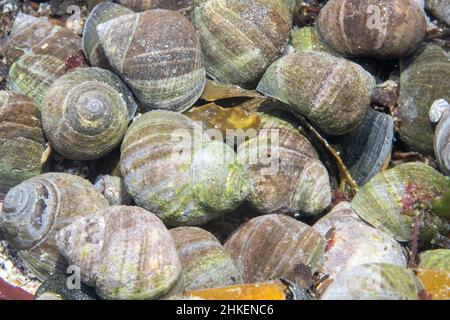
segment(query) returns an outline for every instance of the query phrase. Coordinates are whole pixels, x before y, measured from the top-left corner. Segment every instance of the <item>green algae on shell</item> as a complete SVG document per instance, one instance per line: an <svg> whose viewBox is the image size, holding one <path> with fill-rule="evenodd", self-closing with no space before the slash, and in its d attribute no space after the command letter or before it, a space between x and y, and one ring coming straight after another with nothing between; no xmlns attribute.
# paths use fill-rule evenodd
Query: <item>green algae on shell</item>
<svg viewBox="0 0 450 320"><path fill-rule="evenodd" d="M152 213L138 207L113 206L97 212L93 216L77 219L57 233L56 239L59 249L71 264L77 265L81 271L82 280L90 286L95 287L97 294L104 299L139 300L160 298L172 292L173 288L177 288L182 280L182 269L173 240L169 232L162 222Z"/></svg>
<svg viewBox="0 0 450 320"><path fill-rule="evenodd" d="M11 188L32 177L41 174L45 168L43 159L43 155L45 151L45 141L44 134L41 127L40 112L36 105L28 97L12 92L4 91L0 91L0 198L2 198Z"/></svg>
<svg viewBox="0 0 450 320"><path fill-rule="evenodd" d="M205 86L206 78L202 55L199 41L196 31L188 20L179 13L167 10L157 9L134 14L127 14L102 23L97 26L97 30L100 41L106 55L113 68L130 87L140 102L148 109L164 109L181 112L189 108L198 100Z"/></svg>
<svg viewBox="0 0 450 320"><path fill-rule="evenodd" d="M393 236L397 241L409 241L411 238L412 226L416 215L410 213L415 202L430 200L440 196L447 190L448 184L444 176L431 167L423 163L416 162L404 164L382 172L373 177L370 181L357 192L351 203L353 208L360 217L375 227Z"/></svg>
<svg viewBox="0 0 450 320"><path fill-rule="evenodd" d="M237 267L241 272L245 283L260 282L282 277L292 281L295 273L294 269L297 265L302 264L310 268L314 274L321 266L326 245L325 239L315 230L307 225L288 216L272 214L253 218L233 233L224 246L234 260Z"/></svg>
<svg viewBox="0 0 450 320"><path fill-rule="evenodd" d="M8 79L10 90L24 95L32 99L37 105L41 109L44 102L46 93L50 86L60 77L66 73L66 66L64 61L56 57L49 55L44 55L31 53L27 53L10 66Z"/></svg>
<svg viewBox="0 0 450 320"><path fill-rule="evenodd" d="M117 76L106 70L98 68L77 68L77 69L57 79L48 90L42 110L42 122L45 133L53 148L66 158L74 160L92 160L97 159L111 152L121 141L127 129L130 117L137 107L125 86ZM132 110L127 109L131 105ZM128 101L126 97L130 97Z"/></svg>
<svg viewBox="0 0 450 320"><path fill-rule="evenodd" d="M421 269L428 269L448 271L450 272L450 249L438 249L434 250L425 251L420 254L420 262L418 268Z"/></svg>
<svg viewBox="0 0 450 320"><path fill-rule="evenodd" d="M67 263L57 250L55 239L55 234L61 229L73 221L76 217L85 216L108 206L106 199L98 193L90 182L80 177L63 173L46 173L27 180L13 188L7 194L3 203L3 210L0 216L0 229L11 247L19 251L19 256L24 265L34 273L39 279L44 280L53 272L66 272Z"/></svg>
<svg viewBox="0 0 450 320"><path fill-rule="evenodd" d="M46 55L51 55L63 61L64 61L72 55L76 54L80 48L81 39L75 34L68 29L54 24L50 22L45 18L40 18L25 14L21 13L14 19L14 24L5 53L6 62L9 66L23 55L27 53L41 54Z"/></svg>
<svg viewBox="0 0 450 320"><path fill-rule="evenodd" d="M101 45L97 30L97 26L102 23L120 16L133 13L133 11L116 3L108 2L102 2L94 7L86 21L83 33L82 42L83 50L91 66L107 69L112 69L110 64Z"/></svg>
<svg viewBox="0 0 450 320"><path fill-rule="evenodd" d="M169 111L158 110L145 113L132 124L128 130L122 143L120 167L125 184L129 193L138 205L154 213L170 226L200 225L235 209L244 201L249 191L248 177L243 166L236 158L235 152L224 143L217 141L212 141L200 125L184 115Z"/></svg>
<svg viewBox="0 0 450 320"><path fill-rule="evenodd" d="M291 30L291 39L290 43L295 50L299 52L306 51L321 51L333 54L332 50L327 47L321 40L314 27L302 27L304 28L299 28Z"/></svg>
<svg viewBox="0 0 450 320"><path fill-rule="evenodd" d="M321 300L418 300L420 293L423 289L421 282L415 275L413 271L402 267L384 263L371 263L358 266L352 269L343 272L339 274L327 289L322 296Z"/></svg>
<svg viewBox="0 0 450 320"><path fill-rule="evenodd" d="M330 212L314 224L313 228L318 231L321 235L327 239L328 245L324 255L324 262L320 272L329 275L334 278L343 272L359 265L370 263L387 263L403 267L406 267L407 263L406 257L400 244L392 237L386 233L372 227L361 220L348 202L341 202Z"/></svg>
<svg viewBox="0 0 450 320"><path fill-rule="evenodd" d="M238 157L247 167L251 185L251 192L249 196L250 203L263 214L278 213L293 215L299 213L304 216L315 215L325 210L331 203L332 194L329 176L327 170L320 160L312 145L297 129L287 122L272 116L265 115L261 116L261 126L258 134L238 146Z"/></svg>
<svg viewBox="0 0 450 320"><path fill-rule="evenodd" d="M434 129L429 117L430 106L438 99L445 99L450 101L450 82L443 79L450 79L450 54L438 46L431 44L424 44L409 58L405 62L405 67L402 72L400 78L400 93L398 113L401 122L399 129L400 140L409 147L414 150L426 154L433 154Z"/></svg>
<svg viewBox="0 0 450 320"><path fill-rule="evenodd" d="M305 51L307 52L297 52L286 55L275 62L269 67L258 85L257 90L286 104L286 109L294 114L300 114L306 117L328 134L337 135L348 133L360 126L363 121L370 104L371 96L375 83L373 77L360 66L345 59L339 58L324 52Z"/></svg>
<svg viewBox="0 0 450 320"><path fill-rule="evenodd" d="M327 45L343 55L353 57L372 57L382 59L392 59L404 57L413 51L420 42L424 39L426 31L426 17L423 9L418 6L413 0L361 0L357 1L337 0L329 0L320 12L317 21L316 26L320 36Z"/></svg>
<svg viewBox="0 0 450 320"><path fill-rule="evenodd" d="M180 227L169 230L174 240L182 266L184 287L185 290L194 290L221 287L242 283L242 277L230 256L215 237L210 233L200 228L192 227Z"/></svg>
<svg viewBox="0 0 450 320"><path fill-rule="evenodd" d="M201 44L205 60L205 65L208 75L212 78L222 82L236 84L243 86L251 86L258 80L273 61L279 57L288 41L291 19L284 1L276 0L253 0L247 1L231 0L211 0L205 2L194 9L192 21L199 34Z"/></svg>

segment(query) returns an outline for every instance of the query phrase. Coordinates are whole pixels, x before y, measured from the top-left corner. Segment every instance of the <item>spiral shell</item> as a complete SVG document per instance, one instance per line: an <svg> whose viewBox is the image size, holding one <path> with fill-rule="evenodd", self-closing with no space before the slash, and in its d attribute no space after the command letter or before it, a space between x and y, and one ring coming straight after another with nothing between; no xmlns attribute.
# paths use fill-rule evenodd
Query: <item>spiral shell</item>
<svg viewBox="0 0 450 320"><path fill-rule="evenodd" d="M20 13L14 21L14 25L11 33L5 55L6 61L8 65L13 63L26 53L32 52L36 54L51 55L63 61L72 55L76 54L80 48L80 38L68 29L53 24L44 18L39 18L26 14Z"/></svg>
<svg viewBox="0 0 450 320"><path fill-rule="evenodd" d="M435 135L434 145L436 158L439 161L441 172L450 177L450 107L448 110L444 112L436 128Z"/></svg>
<svg viewBox="0 0 450 320"><path fill-rule="evenodd" d="M83 31L82 44L85 55L89 61L91 66L107 69L112 69L101 45L97 30L97 26L102 23L127 14L133 14L132 10L111 2L102 2L94 7L86 21L85 26Z"/></svg>
<svg viewBox="0 0 450 320"><path fill-rule="evenodd" d="M371 94L375 84L374 79L360 66L344 59L335 57L323 52L308 51L304 52L292 53L278 60L269 67L260 82L257 89L262 93L278 100L288 105L287 110L293 113L299 113L307 117L321 129L329 134L336 135L348 133L361 125L369 107Z"/></svg>
<svg viewBox="0 0 450 320"><path fill-rule="evenodd" d="M179 13L167 10L158 9L135 14L128 14L105 22L97 26L98 36L108 59L114 69L128 84L147 109L166 109L176 111L184 111L193 105L200 96L204 88L206 79L201 50L197 34L188 20Z"/></svg>
<svg viewBox="0 0 450 320"><path fill-rule="evenodd" d="M198 31L202 48L205 58L205 64L207 72L212 78L227 83L238 84L242 86L251 86L258 80L273 61L279 57L288 40L290 29L290 17L286 16L287 8L284 2L277 0L251 0L247 1L231 0L210 0L195 8L193 14L193 23Z"/></svg>
<svg viewBox="0 0 450 320"><path fill-rule="evenodd" d="M97 68L79 68L58 79L48 90L45 103L42 109L42 122L45 133L53 148L68 159L79 160L90 160L97 159L109 153L119 144L126 131L129 120L129 111L127 107L126 94L121 91L120 80L109 71Z"/></svg>
<svg viewBox="0 0 450 320"><path fill-rule="evenodd" d="M223 214L234 210L243 202L249 191L249 185L248 178L243 166L236 158L235 152L224 143L211 140L198 124L185 116L174 112L158 110L146 113L137 119L129 128L122 144L120 169L129 193L138 205L154 213L170 226L195 225L201 225Z"/></svg>
<svg viewBox="0 0 450 320"><path fill-rule="evenodd" d="M25 95L34 101L40 109L44 103L46 93L53 82L66 73L66 67L64 61L56 57L49 55L44 55L29 53L24 55L13 64L10 69L8 78L9 82L9 88L13 91Z"/></svg>
<svg viewBox="0 0 450 320"><path fill-rule="evenodd" d="M424 12L418 5L411 0L361 0L357 1L339 0L330 0L321 10L317 22L317 28L321 37L327 45L343 55L354 57L373 57L383 59L391 59L404 57L414 50L423 39L426 31L426 20Z"/></svg>
<svg viewBox="0 0 450 320"><path fill-rule="evenodd" d="M450 272L450 249L438 249L434 250L425 251L420 254L420 263L418 267L420 269L426 269L441 270Z"/></svg>
<svg viewBox="0 0 450 320"><path fill-rule="evenodd" d="M59 230L72 222L74 218L88 215L98 210L109 206L107 202L88 181L76 176L62 173L46 173L27 180L10 190L4 200L2 213L0 217L0 228L11 246L20 251L19 255L26 266L32 270L39 278L45 280L47 276L55 271L65 272L66 262L56 249L55 235Z"/></svg>
<svg viewBox="0 0 450 320"><path fill-rule="evenodd" d="M297 129L288 123L275 117L264 115L261 120L261 128L258 135L247 140L238 149L238 156L242 163L246 162L251 184L251 192L249 198L252 205L264 214L277 213L312 215L318 214L331 205L331 189L329 176L326 168L319 159L318 155L309 141L299 133ZM257 159L249 159L256 155Z"/></svg>
<svg viewBox="0 0 450 320"><path fill-rule="evenodd" d="M428 10L432 13L432 15L443 21L448 25L450 26L450 1L446 0L426 0L426 6Z"/></svg>
<svg viewBox="0 0 450 320"><path fill-rule="evenodd" d="M82 280L89 285L95 287L99 296L104 299L122 299L126 300L137 299L156 299L168 294L181 280L181 266L174 243L169 232L160 220L152 213L137 207L113 206L98 212L92 216L75 220L72 224L59 231L56 237L57 244L61 252L71 264L77 265L81 270Z"/></svg>
<svg viewBox="0 0 450 320"><path fill-rule="evenodd" d="M394 135L394 121L392 116L370 109L369 110L362 125L356 130L343 138L343 159L352 176L359 186L365 185L368 181L385 167L391 158L391 153L393 149Z"/></svg>
<svg viewBox="0 0 450 320"><path fill-rule="evenodd" d="M140 12L148 10L158 9L162 9L175 10L180 12L188 17L193 9L195 0L117 0L117 2L124 6L129 8L136 12Z"/></svg>
<svg viewBox="0 0 450 320"><path fill-rule="evenodd" d="M0 91L0 199L13 187L27 179L42 173L44 166L41 160L44 152L45 138L41 127L40 114L39 110L35 104L28 98L22 95L11 92L4 91Z"/></svg>
<svg viewBox="0 0 450 320"><path fill-rule="evenodd" d="M373 263L361 265L347 271L340 273L322 296L322 300L418 300L420 291L424 289L420 281L414 274L413 271L397 266L381 263Z"/></svg>
<svg viewBox="0 0 450 320"><path fill-rule="evenodd" d="M183 270L184 290L194 290L220 287L242 283L242 277L231 258L216 238L210 233L202 229L193 227L181 227L170 230L171 234L176 246Z"/></svg>
<svg viewBox="0 0 450 320"><path fill-rule="evenodd" d="M368 183L357 192L351 203L353 208L360 217L375 227L393 236L399 241L409 241L411 238L411 233L414 217L408 214L411 205L418 199L433 199L439 197L446 191L447 183L444 176L426 164L417 162L404 164L382 172L378 174Z"/></svg>
<svg viewBox="0 0 450 320"><path fill-rule="evenodd" d="M400 79L400 93L398 115L401 121L399 132L401 141L414 150L426 154L433 154L433 147L434 131L429 116L430 107L435 100L442 99L450 100L450 82L445 80L450 78L450 54L436 45L428 44L420 47L414 55L405 62L406 68L402 71Z"/></svg>
<svg viewBox="0 0 450 320"><path fill-rule="evenodd" d="M340 273L362 264L371 263L387 263L403 267L406 267L407 262L401 246L389 235L374 228L364 223L353 210L350 203L346 202L341 202L329 213L314 224L313 228L323 236L327 238L328 244L324 256L324 262L321 272L328 274L333 278Z"/></svg>
<svg viewBox="0 0 450 320"><path fill-rule="evenodd" d="M132 201L126 190L126 188L122 178L114 176L102 175L96 178L95 187L108 201L111 206L118 205L129 205Z"/></svg>
<svg viewBox="0 0 450 320"><path fill-rule="evenodd" d="M249 283L263 281L281 277L289 278L293 275L294 267L299 264L305 265L311 268L314 273L321 265L325 248L325 239L316 231L307 225L290 217L283 215L265 215L252 219L243 225L229 238L225 244L225 249L228 251L235 262L237 267L242 273L244 282Z"/></svg>

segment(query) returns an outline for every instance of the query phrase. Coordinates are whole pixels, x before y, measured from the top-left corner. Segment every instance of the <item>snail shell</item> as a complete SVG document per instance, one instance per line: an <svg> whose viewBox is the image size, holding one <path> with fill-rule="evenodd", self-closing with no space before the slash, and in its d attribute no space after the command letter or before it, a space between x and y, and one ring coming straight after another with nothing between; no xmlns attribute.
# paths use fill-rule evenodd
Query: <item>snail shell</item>
<svg viewBox="0 0 450 320"><path fill-rule="evenodd" d="M252 0L246 1L230 0L210 0L195 8L193 14L193 23L198 31L205 59L206 72L214 79L223 82L237 84L244 86L251 86L258 80L273 61L279 57L288 40L290 29L290 19L287 15L287 7L284 1L274 0Z"/></svg>
<svg viewBox="0 0 450 320"><path fill-rule="evenodd" d="M345 271L362 264L371 263L387 263L403 267L406 267L407 262L401 246L389 235L374 228L364 223L353 210L350 203L346 202L341 202L329 213L314 224L313 228L329 241L324 256L324 263L322 268L322 272L329 275L333 278Z"/></svg>
<svg viewBox="0 0 450 320"><path fill-rule="evenodd" d="M326 168L319 159L318 155L309 141L299 133L297 129L288 123L275 117L264 115L261 119L261 128L258 135L247 140L238 149L238 156L242 162L247 164L247 170L250 177L251 191L249 198L252 205L264 214L277 213L295 214L299 212L304 215L314 215L323 211L331 205L331 189L329 176ZM252 155L258 155L257 161L248 161Z"/></svg>
<svg viewBox="0 0 450 320"><path fill-rule="evenodd" d="M117 2L124 6L129 8L136 12L140 12L148 10L159 9L176 10L188 17L193 9L195 0L117 0Z"/></svg>
<svg viewBox="0 0 450 320"><path fill-rule="evenodd" d="M374 79L360 66L347 60L335 57L327 53L307 51L288 54L271 65L264 75L257 88L261 93L274 98L288 105L287 109L291 112L301 114L307 117L321 129L329 134L338 135L347 133L357 128L362 124L370 103L370 97L375 84Z"/></svg>
<svg viewBox="0 0 450 320"><path fill-rule="evenodd" d="M400 93L398 113L401 123L399 131L401 141L414 150L426 154L433 154L433 147L434 131L429 116L430 107L435 100L442 99L450 101L450 82L442 79L450 79L450 54L436 45L428 44L420 47L414 55L405 62L406 68L402 71L400 79Z"/></svg>
<svg viewBox="0 0 450 320"><path fill-rule="evenodd" d="M450 106L447 111L444 112L436 128L435 137L435 142L434 142L436 158L438 159L440 166L441 171L447 176L450 176Z"/></svg>
<svg viewBox="0 0 450 320"><path fill-rule="evenodd" d="M357 1L337 0L330 0L321 10L317 22L317 27L320 35L326 44L338 52L346 56L357 57L371 57L383 59L392 59L404 57L414 50L426 35L426 19L424 11L412 0L361 0Z"/></svg>
<svg viewBox="0 0 450 320"><path fill-rule="evenodd" d="M5 56L8 66L19 59L23 54L31 52L36 54L51 55L63 61L72 55L76 54L80 48L80 39L76 34L71 32L69 29L58 26L51 23L45 18L38 18L27 14L19 13L15 19L13 27L6 50Z"/></svg>
<svg viewBox="0 0 450 320"><path fill-rule="evenodd" d="M420 269L428 269L448 271L450 272L450 249L438 249L434 250L431 250L420 253L420 263L418 267Z"/></svg>
<svg viewBox="0 0 450 320"><path fill-rule="evenodd" d="M64 61L56 57L49 55L44 55L29 53L24 55L14 63L10 67L8 79L9 81L9 88L13 91L24 95L32 99L37 105L41 109L44 103L45 97L47 91L54 81L66 73L66 67Z"/></svg>
<svg viewBox="0 0 450 320"><path fill-rule="evenodd" d="M25 96L16 93L4 91L0 91L0 199L13 187L19 184L25 180L34 176L41 174L44 168L42 161L44 150L45 140L41 125L39 108L29 99Z"/></svg>
<svg viewBox="0 0 450 320"><path fill-rule="evenodd" d="M97 68L79 68L57 79L47 92L45 103L42 109L42 122L45 133L53 148L66 158L76 160L90 160L97 159L109 153L121 142L127 128L129 120L129 112L125 98L127 93L122 93L119 79L109 71ZM133 109L137 106L132 103Z"/></svg>
<svg viewBox="0 0 450 320"><path fill-rule="evenodd" d="M131 203L131 199L126 190L126 188L122 178L114 176L105 175L101 175L96 179L95 183L95 187L108 201L111 206L118 205L128 205Z"/></svg>
<svg viewBox="0 0 450 320"><path fill-rule="evenodd" d="M204 88L206 79L201 50L197 34L189 21L179 13L172 11L158 9L135 14L128 14L105 22L97 26L98 36L108 59L115 71L126 81L140 101L149 109L165 109L182 112L192 106L200 96Z"/></svg>
<svg viewBox="0 0 450 320"><path fill-rule="evenodd" d="M83 31L82 44L85 55L89 61L91 66L106 69L112 69L101 45L97 30L97 26L102 23L123 15L132 14L133 11L120 5L110 2L102 2L94 7L86 21L85 26Z"/></svg>
<svg viewBox="0 0 450 320"><path fill-rule="evenodd" d="M125 300L138 299L157 299L169 293L181 279L182 273L181 266L174 243L169 232L163 224L154 214L138 207L114 206L98 212L92 216L75 220L72 224L59 231L56 238L59 249L71 264L77 265L81 271L82 280L90 286L94 286L99 296L104 299L121 299Z"/></svg>
<svg viewBox="0 0 450 320"><path fill-rule="evenodd" d="M316 231L307 225L288 216L271 214L254 218L241 226L227 241L224 246L235 262L237 267L242 272L244 283L250 283L269 280L281 277L289 279L293 274L294 267L299 264L303 264L311 268L313 273L321 266L325 247L325 239Z"/></svg>
<svg viewBox="0 0 450 320"><path fill-rule="evenodd" d="M72 222L75 217L85 216L108 206L107 202L86 179L63 173L46 173L27 180L10 190L4 200L2 213L0 217L0 229L12 247L18 250L23 263L41 279L45 280L50 274L56 271L65 272L66 262L57 250L54 236L62 228Z"/></svg>
<svg viewBox="0 0 450 320"><path fill-rule="evenodd" d="M331 53L333 52L321 41L316 29L313 27L302 27L304 28L299 28L291 30L291 42L292 46L297 52L308 51L319 51Z"/></svg>
<svg viewBox="0 0 450 320"><path fill-rule="evenodd" d="M154 213L168 225L174 226L193 225L200 225L235 209L243 202L249 191L249 185L248 178L243 165L237 160L235 152L223 142L212 141L200 125L184 115L168 111L159 110L146 113L140 117L130 126L122 143L120 169L129 193L138 205Z"/></svg>
<svg viewBox="0 0 450 320"><path fill-rule="evenodd" d="M210 233L202 229L194 227L181 227L170 230L171 234L176 246L183 270L184 290L194 290L220 287L242 283L242 277L230 256L217 239Z"/></svg>
<svg viewBox="0 0 450 320"><path fill-rule="evenodd" d="M69 289L67 285L71 280L64 274L56 273L58 274L51 275L38 289L35 294L35 300L97 300L95 292L84 284L80 284L80 289Z"/></svg>
<svg viewBox="0 0 450 320"><path fill-rule="evenodd" d="M360 217L378 229L384 231L393 236L399 241L409 241L411 238L411 232L414 219L414 216L406 214L411 201L414 201L416 197L427 199L433 199L442 195L446 190L448 184L444 176L429 166L423 163L416 162L401 165L380 173L375 176L363 187L357 192L351 203L353 208Z"/></svg>
<svg viewBox="0 0 450 320"><path fill-rule="evenodd" d="M432 15L443 21L448 25L450 26L450 1L446 0L426 0L426 6L428 10L432 13Z"/></svg>
<svg viewBox="0 0 450 320"><path fill-rule="evenodd" d="M394 137L394 119L389 115L369 109L363 124L356 130L343 138L343 159L352 176L359 185L364 185L374 176L381 171L384 166L389 162L393 147Z"/></svg>
<svg viewBox="0 0 450 320"><path fill-rule="evenodd" d="M423 290L421 282L414 274L412 270L389 264L381 263L372 263L358 266L344 272L340 273L327 289L323 295L321 300L418 300L420 291Z"/></svg>

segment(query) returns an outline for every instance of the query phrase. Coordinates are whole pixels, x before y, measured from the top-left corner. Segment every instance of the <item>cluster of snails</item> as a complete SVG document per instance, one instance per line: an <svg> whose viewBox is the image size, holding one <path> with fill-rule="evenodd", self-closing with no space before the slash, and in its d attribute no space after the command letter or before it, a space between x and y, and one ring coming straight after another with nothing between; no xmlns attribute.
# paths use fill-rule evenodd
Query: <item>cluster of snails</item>
<svg viewBox="0 0 450 320"><path fill-rule="evenodd" d="M193 299L277 297L284 299L392 299L449 298L450 269L450 53L445 46L425 40L431 14L442 28L449 28L449 1L426 1L427 12L416 0L317 1L321 8L313 27L295 25L302 1L274 0L192 0L176 1L136 0L86 1L89 12L81 37L43 17L18 14L3 54L8 68L8 90L0 93L0 231L25 268L43 282L35 299ZM54 169L56 157L95 168L87 178ZM76 266L82 282L81 289L67 289L67 267ZM399 61L400 73L384 77L372 67L391 65ZM402 149L425 161L399 161L391 156Z"/></svg>

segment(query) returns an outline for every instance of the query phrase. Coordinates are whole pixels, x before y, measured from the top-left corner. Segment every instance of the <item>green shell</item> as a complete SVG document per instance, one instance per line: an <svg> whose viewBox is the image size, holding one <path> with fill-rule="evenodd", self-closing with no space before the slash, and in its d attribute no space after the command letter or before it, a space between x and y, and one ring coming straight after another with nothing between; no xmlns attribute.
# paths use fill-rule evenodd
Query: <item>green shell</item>
<svg viewBox="0 0 450 320"><path fill-rule="evenodd" d="M236 158L235 152L224 143L210 140L209 136L202 130L201 126L184 115L173 112L160 110L146 113L137 119L129 128L122 144L120 168L128 191L138 205L156 214L168 225L174 226L193 225L200 225L237 208L249 193L249 184L247 175L243 166Z"/></svg>
<svg viewBox="0 0 450 320"><path fill-rule="evenodd" d="M299 28L291 30L291 44L294 49L299 52L306 51L318 51L330 53L333 53L332 50L327 47L321 40L314 27L302 27L304 28Z"/></svg>
<svg viewBox="0 0 450 320"><path fill-rule="evenodd" d="M409 241L411 237L412 226L415 216L407 214L408 205L410 201L416 197L424 199L433 199L442 195L448 186L445 177L437 171L425 164L417 162L404 164L378 174L369 181L364 187L360 188L351 203L353 208L361 218L368 222L375 227L392 235L399 241Z"/></svg>
<svg viewBox="0 0 450 320"><path fill-rule="evenodd" d="M96 300L98 299L95 293L92 289L81 283L79 289L69 289L68 284L73 282L68 277L68 275L64 274L57 273L50 276L38 289L35 294L35 300Z"/></svg>
<svg viewBox="0 0 450 320"><path fill-rule="evenodd" d="M187 19L177 12L159 9L146 11L141 13L124 15L98 25L97 29L100 41L108 59L113 68L125 81L133 91L140 102L148 109L164 109L181 112L192 106L199 98L204 88L206 79L200 44L195 30Z"/></svg>
<svg viewBox="0 0 450 320"><path fill-rule="evenodd" d="M41 161L45 150L45 138L41 127L40 114L39 110L35 104L27 97L16 93L4 91L0 91L0 198L2 198L11 188L32 177L41 174L44 169L44 165Z"/></svg>
<svg viewBox="0 0 450 320"><path fill-rule="evenodd" d="M424 38L426 31L426 17L422 8L408 0L361 0L357 1L337 0L329 0L320 12L316 24L320 36L327 45L336 51L346 56L355 57L372 57L382 59L392 59L404 57L411 53Z"/></svg>
<svg viewBox="0 0 450 320"><path fill-rule="evenodd" d="M215 237L210 233L202 229L194 227L178 227L180 228L171 229L170 232L177 248L178 255L179 255L183 270L184 290L197 290L201 289L222 287L242 283L242 277L230 256Z"/></svg>
<svg viewBox="0 0 450 320"><path fill-rule="evenodd" d="M433 154L434 129L429 117L430 108L434 101L440 99L445 99L450 101L450 82L443 79L450 79L450 54L439 47L435 45L428 44L420 47L414 55L405 62L406 68L402 71L400 79L400 96L398 113L401 121L399 132L401 141L414 150L420 152L427 154Z"/></svg>
<svg viewBox="0 0 450 320"><path fill-rule="evenodd" d="M271 214L254 218L241 226L238 230L233 233L224 246L234 260L237 267L241 272L245 283L262 282L282 277L291 281L297 280L294 269L300 264L308 266L314 274L322 266L326 242L324 238L315 230L307 225L288 216L276 214Z"/></svg>
<svg viewBox="0 0 450 320"><path fill-rule="evenodd" d="M247 170L250 177L251 189L249 200L254 207L263 214L282 213L293 215L298 212L306 216L318 214L330 206L332 195L329 176L327 170L320 160L311 143L304 137L290 124L275 117L264 115L261 119L261 125L259 133L255 136L250 138L238 147L238 158L247 165Z"/></svg>
<svg viewBox="0 0 450 320"><path fill-rule="evenodd" d="M24 265L43 281L55 271L66 272L67 263L59 253L56 246L55 235L60 229L72 222L74 218L88 215L108 206L106 199L85 179L64 173L46 173L27 180L10 190L3 201L3 211L0 215L0 229L11 247L19 251L19 255Z"/></svg>
<svg viewBox="0 0 450 320"><path fill-rule="evenodd" d="M438 249L434 250L431 250L420 253L420 263L418 267L420 269L430 269L450 271L450 249Z"/></svg>
<svg viewBox="0 0 450 320"><path fill-rule="evenodd" d="M120 5L110 2L102 2L94 7L86 21L83 32L82 43L85 55L89 61L91 66L107 69L112 69L101 45L97 30L97 26L102 23L113 19L120 16L133 13L133 11Z"/></svg>
<svg viewBox="0 0 450 320"><path fill-rule="evenodd" d="M80 49L80 37L70 31L69 29L58 26L50 22L45 18L39 18L21 13L15 18L13 27L6 50L5 56L7 64L10 65L26 53L31 53L47 55L51 55L63 61L72 55L76 54Z"/></svg>
<svg viewBox="0 0 450 320"><path fill-rule="evenodd" d="M257 88L261 93L285 103L287 110L295 114L303 114L327 134L338 135L348 133L359 127L362 123L369 107L372 91L375 85L374 79L360 66L347 60L322 52L307 51L288 54L271 65L262 78Z"/></svg>
<svg viewBox="0 0 450 320"><path fill-rule="evenodd" d="M389 264L381 263L374 263L361 265L347 271L340 273L323 294L322 300L419 300L419 294L423 289L420 280L414 275L413 271L405 268Z"/></svg>
<svg viewBox="0 0 450 320"><path fill-rule="evenodd" d="M81 272L81 279L90 286L95 287L97 294L104 299L139 300L160 298L170 293L179 294L179 287L182 282L182 273L181 266L173 240L169 232L161 221L153 214L139 207L113 206L97 212L93 216L77 219L57 233L56 240L61 253L67 258L70 263L79 267Z"/></svg>
<svg viewBox="0 0 450 320"><path fill-rule="evenodd" d="M46 99L42 109L42 122L45 133L53 148L66 158L76 160L90 160L97 159L111 152L121 141L128 126L130 116L136 109L136 105L127 89L117 76L107 70L96 68L79 68L63 76L54 82L47 92Z"/></svg>
<svg viewBox="0 0 450 320"><path fill-rule="evenodd" d="M66 73L66 67L64 61L56 57L49 55L44 55L29 53L24 55L12 65L9 71L9 88L13 91L24 95L30 98L41 108L44 103L46 93L50 86L60 77Z"/></svg>
<svg viewBox="0 0 450 320"><path fill-rule="evenodd" d="M228 83L238 84L242 86L253 86L272 62L278 58L287 43L290 30L291 20L286 4L279 0L253 0L247 1L231 0L210 0L195 8L193 14L193 23L199 34L201 44L205 59L205 64L207 72L213 79Z"/></svg>

